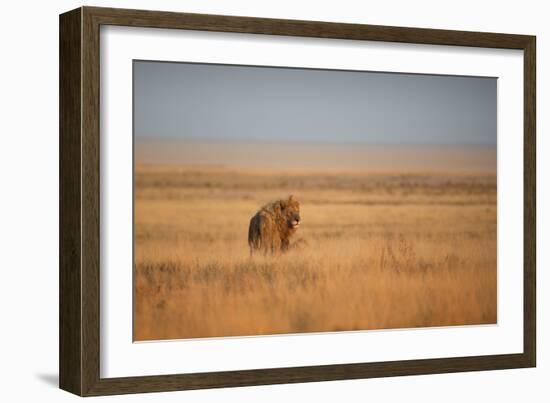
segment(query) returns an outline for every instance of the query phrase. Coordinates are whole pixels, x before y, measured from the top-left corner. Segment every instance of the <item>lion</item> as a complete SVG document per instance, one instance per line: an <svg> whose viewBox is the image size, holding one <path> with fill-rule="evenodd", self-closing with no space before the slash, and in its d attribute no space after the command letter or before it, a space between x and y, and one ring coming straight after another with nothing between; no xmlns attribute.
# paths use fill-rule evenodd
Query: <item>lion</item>
<svg viewBox="0 0 550 403"><path fill-rule="evenodd" d="M290 246L290 237L294 235L300 226L301 222L299 202L292 195L285 199L277 200L264 206L251 218L249 227L248 240L251 256L254 252L261 251L264 255L269 253L273 254L289 250Z"/></svg>

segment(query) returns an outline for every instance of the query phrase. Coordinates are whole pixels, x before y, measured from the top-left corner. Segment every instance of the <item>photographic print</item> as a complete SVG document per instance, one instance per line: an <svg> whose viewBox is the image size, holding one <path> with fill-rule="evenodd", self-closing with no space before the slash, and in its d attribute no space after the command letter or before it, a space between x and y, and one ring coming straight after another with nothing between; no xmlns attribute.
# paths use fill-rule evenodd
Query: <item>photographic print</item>
<svg viewBox="0 0 550 403"><path fill-rule="evenodd" d="M353 331L384 329L495 324L497 316L497 78L479 77L133 60L134 191L134 341Z"/></svg>

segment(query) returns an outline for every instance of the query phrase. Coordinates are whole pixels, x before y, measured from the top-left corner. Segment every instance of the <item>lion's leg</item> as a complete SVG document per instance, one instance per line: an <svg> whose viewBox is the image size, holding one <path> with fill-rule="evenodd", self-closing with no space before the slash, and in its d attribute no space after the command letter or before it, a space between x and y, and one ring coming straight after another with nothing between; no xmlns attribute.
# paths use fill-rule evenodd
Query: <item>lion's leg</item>
<svg viewBox="0 0 550 403"><path fill-rule="evenodd" d="M274 254L275 254L279 253L282 249L282 243L280 237L276 235L274 235L272 239L271 249L271 253Z"/></svg>
<svg viewBox="0 0 550 403"><path fill-rule="evenodd" d="M288 251L289 249L290 244L289 239L286 238L281 240L281 251L284 252Z"/></svg>
<svg viewBox="0 0 550 403"><path fill-rule="evenodd" d="M264 256L266 256L273 253L273 243L270 236L269 235L263 238L262 249Z"/></svg>
<svg viewBox="0 0 550 403"><path fill-rule="evenodd" d="M277 246L276 237L273 236L273 233L269 232L265 234L264 235L262 239L266 242L264 242L264 255L272 254L276 253L277 249Z"/></svg>

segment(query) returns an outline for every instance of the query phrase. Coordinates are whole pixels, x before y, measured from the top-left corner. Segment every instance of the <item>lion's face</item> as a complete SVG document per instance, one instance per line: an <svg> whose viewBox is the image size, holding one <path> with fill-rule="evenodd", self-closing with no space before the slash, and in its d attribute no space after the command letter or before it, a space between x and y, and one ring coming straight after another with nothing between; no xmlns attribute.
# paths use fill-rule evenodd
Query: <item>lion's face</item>
<svg viewBox="0 0 550 403"><path fill-rule="evenodd" d="M299 227L301 222L300 211L300 205L298 201L293 198L293 196L289 196L288 200L281 202L282 212L286 220L287 224L290 229L297 230Z"/></svg>

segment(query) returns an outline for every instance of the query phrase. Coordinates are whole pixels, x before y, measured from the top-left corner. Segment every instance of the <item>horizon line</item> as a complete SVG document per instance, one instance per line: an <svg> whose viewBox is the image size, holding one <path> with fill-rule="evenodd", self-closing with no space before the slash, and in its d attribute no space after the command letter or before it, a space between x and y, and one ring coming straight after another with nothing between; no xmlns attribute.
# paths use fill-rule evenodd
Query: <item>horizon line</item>
<svg viewBox="0 0 550 403"><path fill-rule="evenodd" d="M441 142L419 141L406 142L390 141L348 140L343 141L324 139L313 140L305 139L299 139L295 140L290 138L272 139L240 137L233 137L231 138L206 136L202 137L187 137L134 135L134 141L171 141L192 142L215 143L241 143L245 142L262 143L272 143L315 144L340 145L425 145L458 146L462 145L469 146L497 146L497 142Z"/></svg>

